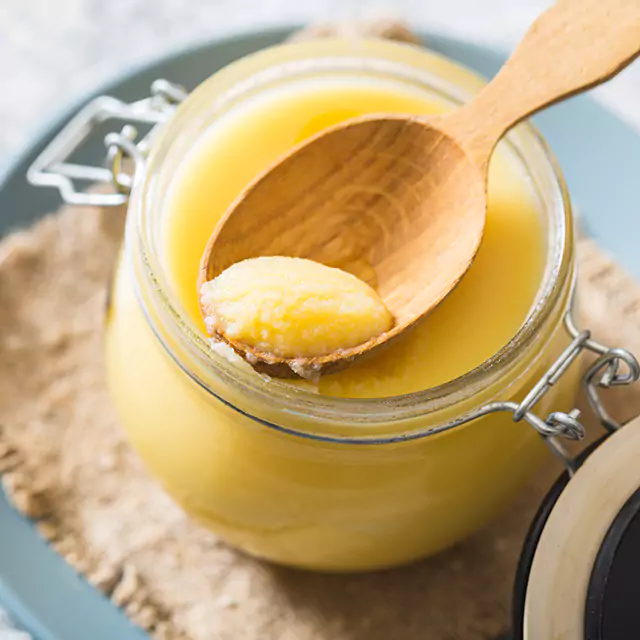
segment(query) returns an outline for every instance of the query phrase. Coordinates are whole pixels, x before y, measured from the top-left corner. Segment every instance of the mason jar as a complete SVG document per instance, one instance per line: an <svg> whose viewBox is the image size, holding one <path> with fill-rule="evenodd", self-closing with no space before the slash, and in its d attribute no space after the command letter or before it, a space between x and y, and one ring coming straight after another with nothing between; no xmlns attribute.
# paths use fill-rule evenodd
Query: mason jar
<svg viewBox="0 0 640 640"><path fill-rule="evenodd" d="M256 556L287 565L325 571L373 570L405 563L439 552L475 532L509 504L543 461L550 446L554 453L564 456L559 439L583 434L572 404L580 381L579 356L586 349L602 355L610 352L576 329L571 317L575 285L575 250L570 202L559 167L535 129L526 123L515 128L501 144L532 188L544 235L544 268L535 299L524 322L510 340L478 366L454 379L434 387L402 395L371 398L332 397L244 370L219 354L184 309L168 277L162 246L163 214L172 179L184 157L219 117L278 85L333 75L407 84L449 109L470 99L484 84L475 74L425 49L378 40L326 40L279 46L251 55L214 74L188 96L171 84L157 85L157 97L131 105L102 104L95 108L158 126L139 144L131 127L109 137L111 177L119 191L109 194L67 194L67 201L113 204L129 201L125 239L112 287L105 342L109 386L128 439L152 475L188 514L232 545ZM43 184L47 156L33 167L30 180ZM136 165L131 182L121 168L126 156Z"/></svg>

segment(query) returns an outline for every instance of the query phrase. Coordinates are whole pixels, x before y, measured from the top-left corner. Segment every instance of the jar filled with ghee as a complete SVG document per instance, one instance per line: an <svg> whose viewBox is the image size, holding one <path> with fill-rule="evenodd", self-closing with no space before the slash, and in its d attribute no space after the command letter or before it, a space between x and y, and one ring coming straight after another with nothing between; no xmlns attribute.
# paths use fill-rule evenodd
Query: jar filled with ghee
<svg viewBox="0 0 640 640"><path fill-rule="evenodd" d="M499 144L490 167L486 232L477 258L459 286L418 327L385 350L315 383L291 382L264 377L209 343L198 307L197 279L199 262L211 232L226 209L253 178L293 146L325 128L352 117L372 113L436 113L467 101L483 84L475 74L425 49L381 40L326 40L276 46L235 62L201 84L152 135L144 152L120 142L138 164L131 190L125 242L113 285L105 342L109 385L129 440L149 470L186 512L236 547L274 562L316 570L339 571L379 569L434 554L475 532L513 499L547 454L543 441L562 432L576 435L572 409L581 371L571 363L586 343L570 321L575 265L570 205L563 178L543 142L530 125L520 125ZM557 371L538 384L555 362Z"/></svg>

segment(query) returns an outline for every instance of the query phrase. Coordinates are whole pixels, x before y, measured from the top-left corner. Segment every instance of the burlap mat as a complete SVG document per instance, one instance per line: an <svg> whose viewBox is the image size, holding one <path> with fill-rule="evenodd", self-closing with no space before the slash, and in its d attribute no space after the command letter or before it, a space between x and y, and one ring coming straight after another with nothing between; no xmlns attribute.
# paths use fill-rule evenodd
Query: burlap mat
<svg viewBox="0 0 640 640"><path fill-rule="evenodd" d="M37 520L40 531L67 560L127 611L131 618L159 638L189 638L196 640L476 640L492 638L508 626L512 580L525 532L543 496L562 467L549 455L549 465L503 516L462 545L432 559L407 567L375 574L348 576L317 575L271 566L237 553L185 517L146 474L123 439L105 389L102 364L102 333L107 281L119 246L123 212L88 209L63 210L25 231L0 242L0 473L4 472L4 485L16 506ZM640 287L590 242L580 241L581 293L585 324L603 341L640 351ZM630 418L640 412L640 388L612 394L617 417Z"/></svg>

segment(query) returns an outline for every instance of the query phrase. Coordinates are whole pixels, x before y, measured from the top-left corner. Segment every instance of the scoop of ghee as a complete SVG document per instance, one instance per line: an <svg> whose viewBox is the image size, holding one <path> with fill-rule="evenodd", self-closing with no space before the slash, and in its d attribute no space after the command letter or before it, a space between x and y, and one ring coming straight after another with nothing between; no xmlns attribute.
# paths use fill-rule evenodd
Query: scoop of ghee
<svg viewBox="0 0 640 640"><path fill-rule="evenodd" d="M286 358L295 358L319 356L358 345L390 329L394 321L392 315L374 290L366 283L350 273L307 259L287 257L258 257L234 264L214 279L202 285L200 293L207 331L212 335L221 334L234 341L258 350Z"/></svg>

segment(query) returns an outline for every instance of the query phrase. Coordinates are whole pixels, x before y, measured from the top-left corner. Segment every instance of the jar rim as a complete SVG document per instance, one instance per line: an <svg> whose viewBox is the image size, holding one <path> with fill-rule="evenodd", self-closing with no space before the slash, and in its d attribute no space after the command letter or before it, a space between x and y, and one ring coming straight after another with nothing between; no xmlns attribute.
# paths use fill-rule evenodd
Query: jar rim
<svg viewBox="0 0 640 640"><path fill-rule="evenodd" d="M376 444L414 439L441 432L457 425L453 422L376 437L369 434L351 436L322 434L321 424L338 420L356 424L393 423L441 411L471 398L497 381L517 363L518 357L532 345L540 328L566 290L564 284L570 276L573 257L571 208L565 184L556 160L542 137L531 124L521 124L506 136L507 143L516 151L519 138L530 148L518 153L526 168L527 155L537 157L543 169L549 173L552 194L555 237L548 251L547 266L537 297L524 322L508 343L487 360L459 377L432 388L407 394L380 398L346 398L321 395L271 379L267 381L253 372L245 372L211 350L208 340L182 312L166 276L154 243L153 211L158 209L157 199L151 196L160 184L157 175L177 134L184 135L184 126L202 110L202 99L208 97L208 125L216 116L212 113L256 88L263 89L284 74L345 71L387 73L391 79L408 79L454 103L465 103L474 93L422 67L387 59L380 54L363 55L362 44L368 42L374 51L410 48L403 44L366 40L349 53L317 55L318 43L299 43L272 47L236 62L202 83L164 126L154 141L145 170L136 176L132 193L130 222L127 227L127 243L133 240L139 255L137 275L143 280L143 287L138 286L138 297L143 310L147 302L155 307L161 326L146 312L147 319L159 340L174 360L199 386L231 408L264 425L292 435L327 441ZM286 415L305 416L319 428L312 431L291 428L244 410L223 397L209 384L213 380L240 391L244 397L277 408L286 421ZM288 49L308 54L293 62L276 62L234 84L212 103L209 94L215 77L269 52L271 58ZM420 57L436 59L455 70L466 72L480 84L481 78L466 68L430 51L423 50ZM174 353L174 344L179 344L189 358L188 365ZM323 44L330 47L332 40L326 39Z"/></svg>

